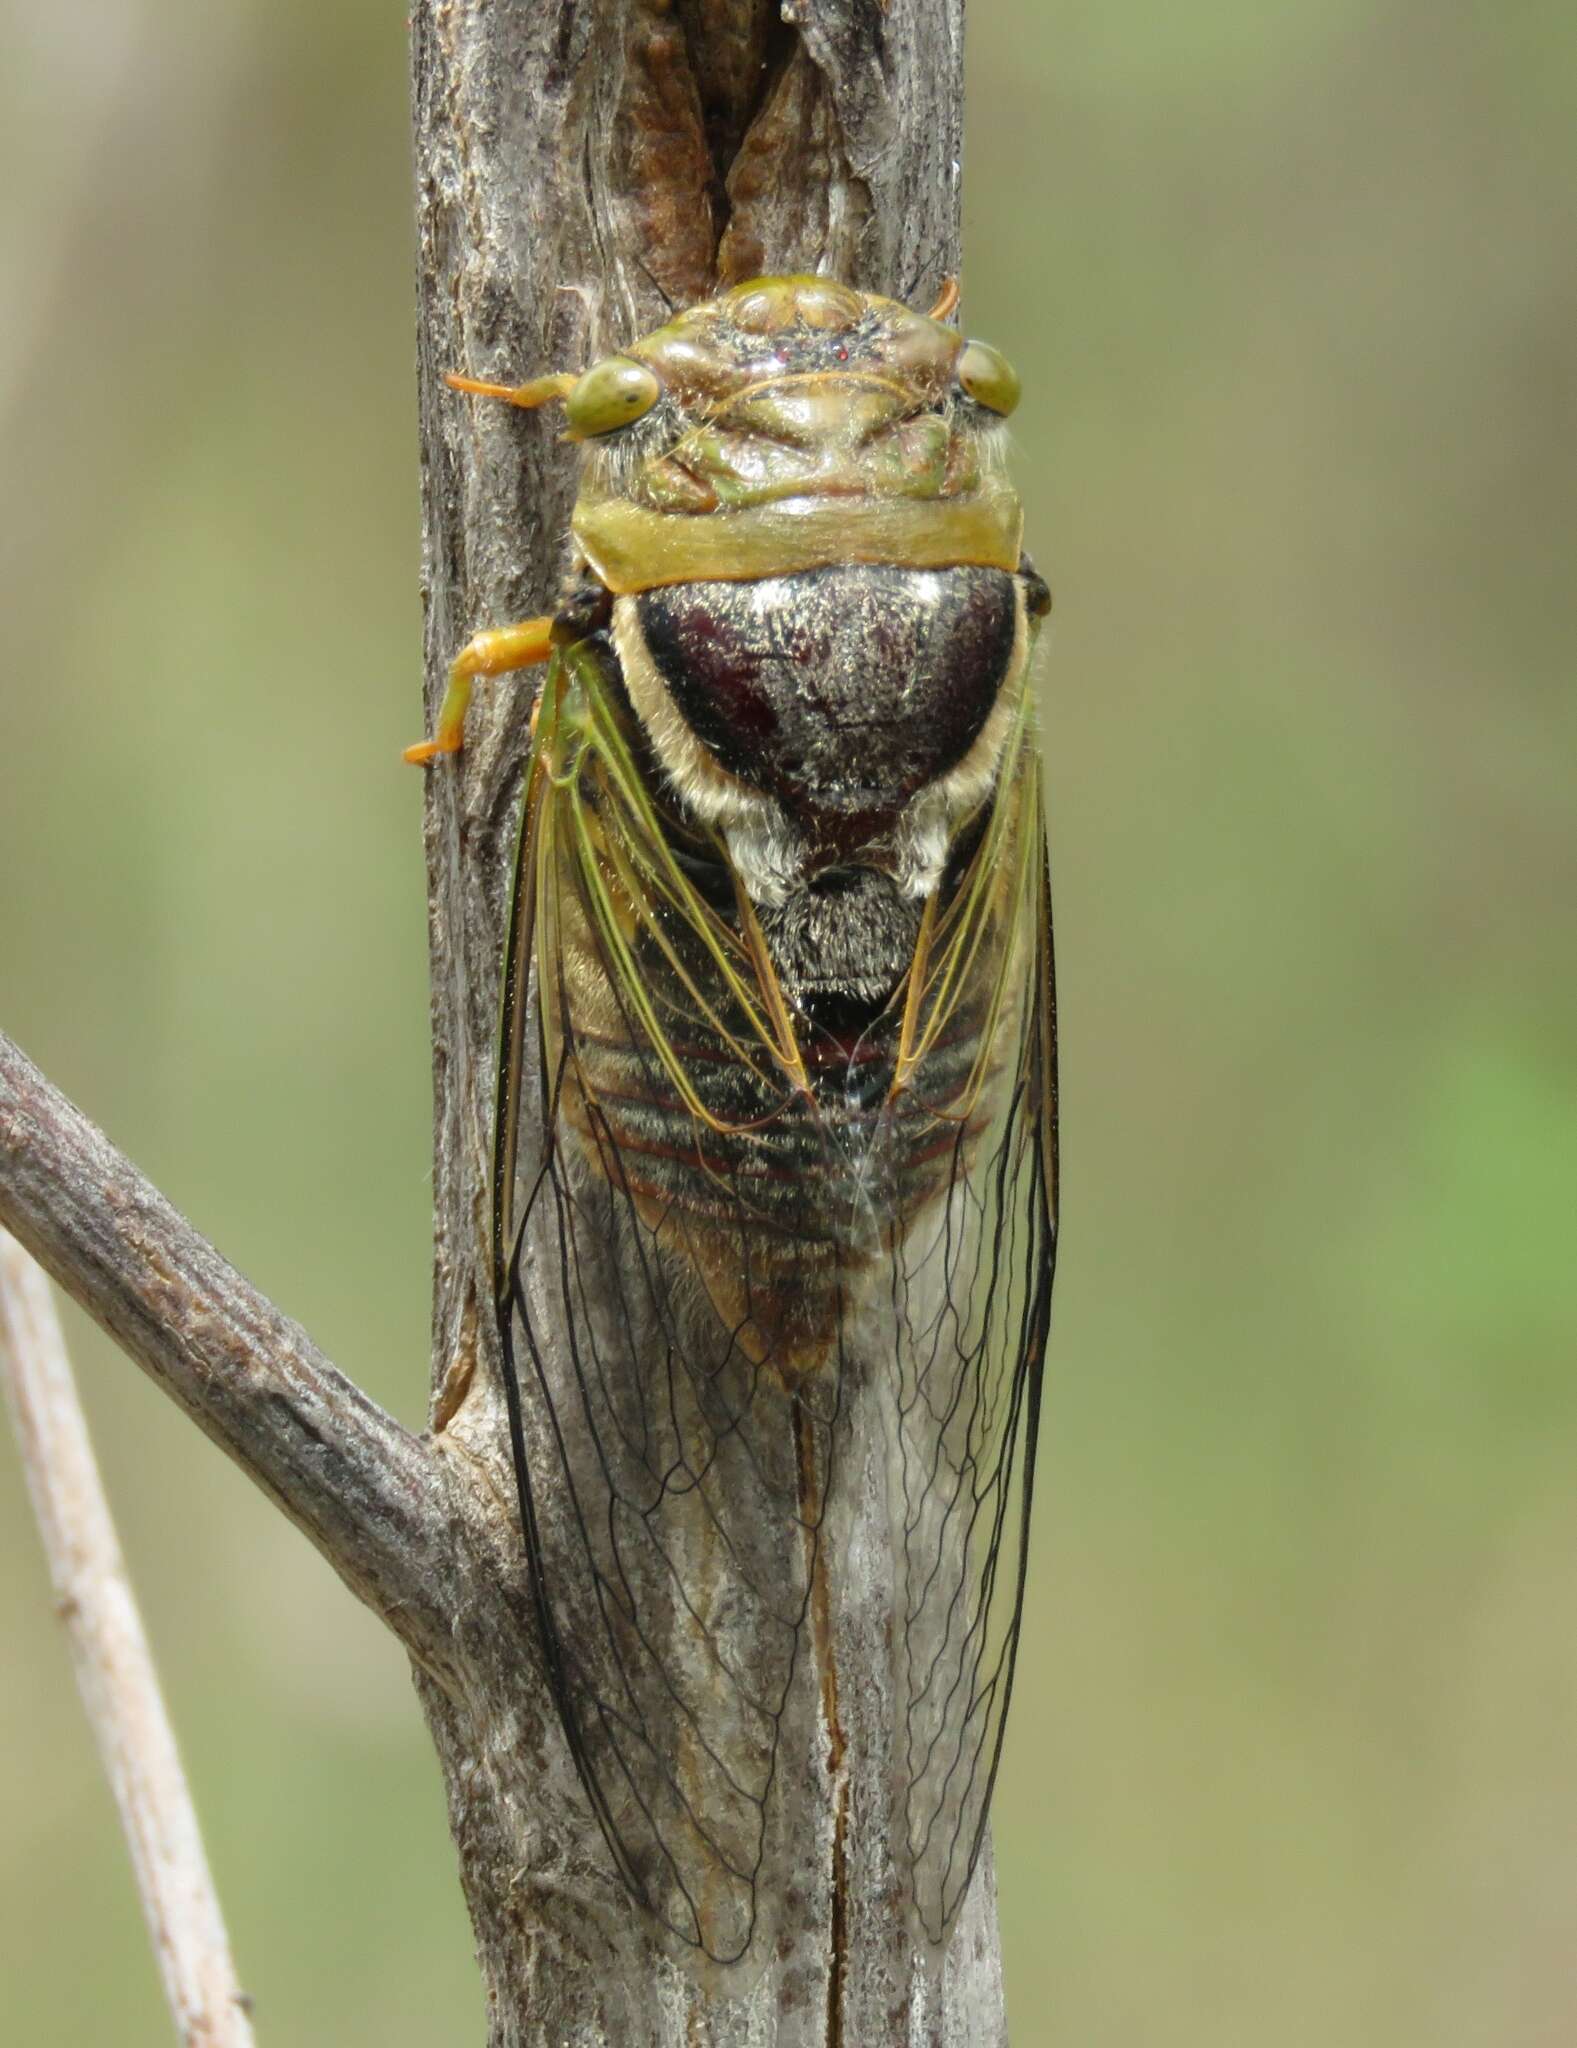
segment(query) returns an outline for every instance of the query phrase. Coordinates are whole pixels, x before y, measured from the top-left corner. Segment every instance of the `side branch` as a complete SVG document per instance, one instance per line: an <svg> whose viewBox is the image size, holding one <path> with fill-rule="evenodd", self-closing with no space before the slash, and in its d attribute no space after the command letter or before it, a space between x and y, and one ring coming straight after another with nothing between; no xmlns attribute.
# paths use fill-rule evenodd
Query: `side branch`
<svg viewBox="0 0 1577 2048"><path fill-rule="evenodd" d="M228 1453L312 1540L352 1591L391 1626L421 1663L440 1670L446 1658L456 1570L449 1521L432 1451L337 1372L300 1329L258 1294L9 1040L0 1034L0 1222L172 1398Z"/></svg>

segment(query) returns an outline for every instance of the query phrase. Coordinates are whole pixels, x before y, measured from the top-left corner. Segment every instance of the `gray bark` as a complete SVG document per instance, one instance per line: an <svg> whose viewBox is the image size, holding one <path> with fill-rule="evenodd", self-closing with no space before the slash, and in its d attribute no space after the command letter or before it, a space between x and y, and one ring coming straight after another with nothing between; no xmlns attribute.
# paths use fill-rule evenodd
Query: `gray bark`
<svg viewBox="0 0 1577 2048"><path fill-rule="evenodd" d="M235 1459L322 1551L353 1592L392 1626L415 1657L443 1664L449 1616L458 1595L433 1453L334 1369L301 1329L260 1296L42 1075L11 1042L0 1035L0 1222L219 1446Z"/></svg>
<svg viewBox="0 0 1577 2048"><path fill-rule="evenodd" d="M578 369L730 281L767 271L818 271L925 306L958 267L963 0L798 0L781 11L754 0L561 0L547 5L425 0L416 13L414 66L429 718L453 653L475 630L552 609L563 576L576 464L548 416L459 401L439 381L445 368L511 384L548 369ZM883 1906L880 1824L854 1845L860 1918L834 1967L832 1930L811 1902L743 1997L747 1967L701 1980L659 1948L616 1890L541 1702L532 1697L532 1765L434 1686L423 1687L454 1792L453 1817L495 2012L496 2042L861 2044L1001 2041L1004 2037L993 1889L986 1857L942 1964ZM479 692L464 754L429 776L439 1239L435 1356L482 1367L449 1425L507 1501L482 1202L490 1156L496 987L532 689L508 682ZM853 1442L842 1453L846 1502L875 1493L876 1445ZM850 1711L890 1716L893 1702L866 1689ZM500 1673L511 1714L527 1713L516 1673ZM838 1523L851 1553L860 1535L851 1513Z"/></svg>
<svg viewBox="0 0 1577 2048"><path fill-rule="evenodd" d="M837 1961L823 1900L779 1908L771 1951L730 1969L698 1966L658 1940L619 1885L572 1769L537 1660L504 1422L487 1248L497 988L531 691L509 683L481 686L461 755L426 772L435 1100L435 1276L433 1428L417 1439L379 1412L206 1245L13 1048L0 1041L0 1219L276 1500L406 1644L441 1763L487 1999L490 2048L952 2048L992 2048L1006 2039L989 1853L941 1955L910 1936L874 1826L854 1836L854 1896ZM440 382L446 368L515 383L546 368L575 368L723 284L761 271L820 270L923 306L957 270L963 0L784 0L782 17L757 0L418 0L413 26L428 725L452 654L475 630L550 610L561 586L575 463L547 418L459 400ZM880 1448L855 1441L844 1453L853 1504ZM856 1676L854 1711L881 1716L892 1704ZM861 1512L851 1504L840 1524L853 1548ZM858 1576L834 1550L828 1576Z"/></svg>

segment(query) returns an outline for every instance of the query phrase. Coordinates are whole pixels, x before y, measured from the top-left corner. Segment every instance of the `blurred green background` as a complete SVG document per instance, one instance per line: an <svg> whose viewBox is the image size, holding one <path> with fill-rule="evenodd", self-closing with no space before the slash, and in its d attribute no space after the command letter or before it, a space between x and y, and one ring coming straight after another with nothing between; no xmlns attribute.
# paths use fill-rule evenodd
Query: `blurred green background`
<svg viewBox="0 0 1577 2048"><path fill-rule="evenodd" d="M1064 1025L1067 1218L1026 1660L997 1808L1010 2007L1023 2048L1551 2048L1577 2039L1577 1291L1572 1259L1577 1103L1572 585L1577 19L1569 5L1119 0L977 4L972 19L966 318L1026 372L1018 435L1033 547L1059 598L1045 684ZM405 27L388 5L99 0L11 14L0 94L0 590L6 624L0 853L0 1021L235 1260L407 1421L425 1409L429 1104L419 780L397 758L420 727ZM72 1318L91 1416L201 1805L262 2042L361 2048L479 2042L483 2023L436 1775L400 1656L286 1524L103 1341ZM31 2047L164 2044L169 2028L9 1453L0 1450L0 2032Z"/></svg>

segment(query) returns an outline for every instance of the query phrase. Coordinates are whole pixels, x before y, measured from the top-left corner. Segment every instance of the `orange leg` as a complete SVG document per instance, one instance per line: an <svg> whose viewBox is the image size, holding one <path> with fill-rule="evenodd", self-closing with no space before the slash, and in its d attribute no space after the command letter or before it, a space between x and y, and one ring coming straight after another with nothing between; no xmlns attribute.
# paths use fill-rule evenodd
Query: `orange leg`
<svg viewBox="0 0 1577 2048"><path fill-rule="evenodd" d="M474 677L497 677L547 660L552 652L552 618L541 617L477 634L457 656L452 666L435 733L431 738L404 750L404 760L419 765L442 755L458 751L463 746L463 725Z"/></svg>
<svg viewBox="0 0 1577 2048"><path fill-rule="evenodd" d="M930 319L942 322L949 320L959 304L960 295L957 277L948 276L943 281L938 299L928 313Z"/></svg>

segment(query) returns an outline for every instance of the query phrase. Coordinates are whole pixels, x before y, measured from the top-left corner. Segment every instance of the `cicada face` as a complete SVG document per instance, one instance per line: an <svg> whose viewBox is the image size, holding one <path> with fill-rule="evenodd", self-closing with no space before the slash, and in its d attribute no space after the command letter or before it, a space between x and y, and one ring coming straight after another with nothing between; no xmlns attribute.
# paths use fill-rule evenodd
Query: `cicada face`
<svg viewBox="0 0 1577 2048"><path fill-rule="evenodd" d="M899 1869L919 1929L941 1941L979 1853L1011 1676L1054 1235L1053 1025L1041 802L1026 675L1046 590L1020 554L1020 505L1004 473L1000 423L1018 389L1001 357L904 306L818 278L770 278L735 288L591 368L566 395L571 431L587 443L573 530L582 582L559 621L532 754L506 993L495 1204L498 1298L527 1540L556 1699L581 1774L623 1877L680 1939L723 1961L747 1951L769 1900L780 1941L789 1898L813 1921ZM533 1113L522 1099L527 1018L534 1018L542 1081ZM850 1706L854 1679L894 1705L889 1726Z"/></svg>

